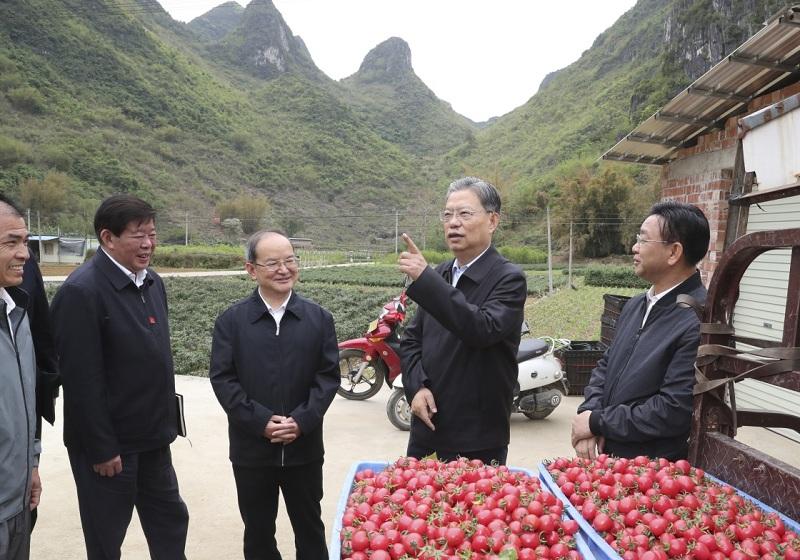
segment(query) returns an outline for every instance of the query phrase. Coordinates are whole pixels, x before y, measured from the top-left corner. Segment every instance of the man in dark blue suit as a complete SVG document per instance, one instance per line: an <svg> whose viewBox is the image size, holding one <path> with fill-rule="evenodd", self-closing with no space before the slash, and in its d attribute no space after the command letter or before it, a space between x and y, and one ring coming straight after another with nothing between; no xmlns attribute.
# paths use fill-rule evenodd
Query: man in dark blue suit
<svg viewBox="0 0 800 560"><path fill-rule="evenodd" d="M115 195L103 200L94 217L94 228L101 246L95 255L70 275L54 297L52 308L54 330L64 390L64 437L77 489L82 524L89 560L117 559L135 506L153 559L183 559L188 523L188 511L180 496L169 445L178 436L174 376L168 324L166 292L161 278L148 267L156 244L155 211L147 202L130 195Z"/></svg>

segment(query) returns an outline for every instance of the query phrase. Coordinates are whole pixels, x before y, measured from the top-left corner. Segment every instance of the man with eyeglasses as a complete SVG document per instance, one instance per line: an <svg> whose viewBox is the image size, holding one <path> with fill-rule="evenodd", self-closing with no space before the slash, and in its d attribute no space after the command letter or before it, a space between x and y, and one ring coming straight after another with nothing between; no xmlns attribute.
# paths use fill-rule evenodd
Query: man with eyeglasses
<svg viewBox="0 0 800 560"><path fill-rule="evenodd" d="M152 558L183 559L188 526L188 510L180 495L169 446L177 437L174 372L169 333L166 292L161 278L149 267L156 244L155 210L146 202L127 193L104 199L95 213L94 227L100 246L95 255L70 274L53 299L52 317L63 387L64 411L64 438L77 490L81 522L89 560L120 559L122 544L135 506Z"/></svg>
<svg viewBox="0 0 800 560"><path fill-rule="evenodd" d="M210 379L217 398L228 416L230 452L240 512L244 525L244 558L248 560L281 560L274 534L280 490L294 531L297 560L318 560L328 557L320 504L323 493L323 417L334 397L339 384L338 349L333 317L326 309L292 291L298 278L299 260L289 240L277 231L261 231L252 235L247 243L245 268L257 285L250 296L234 304L219 316L214 327L210 369Z"/></svg>
<svg viewBox="0 0 800 560"><path fill-rule="evenodd" d="M508 451L512 394L517 378L517 352L526 297L526 279L522 270L502 257L492 245L492 237L499 223L501 202L498 191L489 183L475 177L465 177L450 184L445 197L445 208L441 215L446 241L455 258L432 269L410 238L404 234L407 250L399 256L399 268L412 280L407 292L420 308L404 334L401 350L404 391L414 413L407 451L408 456L423 457L435 452L440 460L448 460L460 456L505 464Z"/></svg>
<svg viewBox="0 0 800 560"><path fill-rule="evenodd" d="M697 207L667 200L654 205L641 227L632 250L635 274L653 284L647 292L633 298L626 303L616 324L616 337L593 371L584 393L585 398L572 422L572 444L578 456L593 459L599 452L630 458L640 455L676 460L687 457L694 382L694 364L700 339L699 319L691 307L679 305L677 300L681 294L688 295L701 305L705 302L706 290L696 267L708 250L710 233L707 219Z"/></svg>

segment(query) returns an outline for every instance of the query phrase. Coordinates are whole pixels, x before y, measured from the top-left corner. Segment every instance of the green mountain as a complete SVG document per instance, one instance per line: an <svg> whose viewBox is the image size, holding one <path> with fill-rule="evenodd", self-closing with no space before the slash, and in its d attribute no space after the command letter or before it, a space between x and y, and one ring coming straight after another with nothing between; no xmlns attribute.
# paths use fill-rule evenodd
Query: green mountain
<svg viewBox="0 0 800 560"><path fill-rule="evenodd" d="M503 188L512 211L527 211L542 191L557 198L560 178L578 162L592 162L624 134L748 37L783 3L773 0L642 0L597 39L578 61L549 75L525 105L503 116L477 126L438 99L413 72L409 47L402 39L392 38L372 49L356 74L336 83L317 68L301 38L294 35L270 0L254 0L244 9L233 3L224 4L186 25L175 21L153 0L7 0L0 2L0 187L38 212L43 223L75 233L86 232L98 199L112 192L129 191L149 198L161 209L161 233L168 239L182 239L187 216L195 236L215 238L222 234L212 219L216 205L244 196L265 196L272 203L268 222L331 244L342 243L377 245L393 237L395 208L411 215L438 202L443 184L464 173L483 175ZM649 175L627 165L624 172L644 183Z"/></svg>
<svg viewBox="0 0 800 560"><path fill-rule="evenodd" d="M381 137L418 155L442 152L469 140L477 126L466 118L454 112L449 104L439 99L415 74L411 62L411 52L407 42L394 36L373 48L367 55L356 73L342 81L354 103L358 104L368 121Z"/></svg>
<svg viewBox="0 0 800 560"><path fill-rule="evenodd" d="M234 1L229 1L214 8L208 12L188 23L188 27L198 35L207 41L219 41L238 26L241 20L245 10L241 5Z"/></svg>
<svg viewBox="0 0 800 560"><path fill-rule="evenodd" d="M451 174L465 169L496 178L515 194L519 211L533 199L531 192L554 189L553 181L577 160L592 163L619 139L757 31L765 20L784 5L781 0L640 0L611 27L597 37L591 47L576 62L547 76L536 93L527 103L495 121L477 134L473 144L463 146L448 156L446 168ZM643 168L625 165L626 172L641 173Z"/></svg>

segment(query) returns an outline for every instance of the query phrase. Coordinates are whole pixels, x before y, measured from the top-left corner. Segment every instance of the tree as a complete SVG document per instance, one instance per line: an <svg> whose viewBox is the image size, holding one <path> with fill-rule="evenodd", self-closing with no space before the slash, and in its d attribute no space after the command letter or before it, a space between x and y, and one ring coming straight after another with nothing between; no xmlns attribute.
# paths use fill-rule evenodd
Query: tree
<svg viewBox="0 0 800 560"><path fill-rule="evenodd" d="M556 211L557 235L563 239L569 235L569 224L573 223L573 242L579 254L593 258L629 252L633 236L647 208L653 202L652 192L645 187L637 187L633 179L616 166L605 165L600 167L582 167L557 180L560 192L559 203Z"/></svg>
<svg viewBox="0 0 800 560"><path fill-rule="evenodd" d="M270 202L265 196L259 195L251 195L243 193L233 198L225 201L218 204L216 209L220 219L223 223L226 219L236 218L240 220L243 233L247 234L251 234L257 231L261 228L264 218L270 206Z"/></svg>
<svg viewBox="0 0 800 560"><path fill-rule="evenodd" d="M61 212L66 205L70 183L69 177L65 173L51 171L41 180L34 178L25 179L20 186L20 202L23 207L40 212L44 216L52 217Z"/></svg>

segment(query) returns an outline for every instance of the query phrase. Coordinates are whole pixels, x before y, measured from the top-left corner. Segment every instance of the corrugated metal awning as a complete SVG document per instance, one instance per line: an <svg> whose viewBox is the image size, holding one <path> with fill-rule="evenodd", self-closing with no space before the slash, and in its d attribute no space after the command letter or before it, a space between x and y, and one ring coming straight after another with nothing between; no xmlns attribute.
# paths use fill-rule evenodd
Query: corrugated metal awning
<svg viewBox="0 0 800 560"><path fill-rule="evenodd" d="M800 4L772 18L762 29L670 101L660 110L641 124L602 156L603 159L638 163L662 165L674 159L679 148L690 146L697 136L713 128L722 126L727 118L745 110L748 102L792 78L800 78Z"/></svg>

